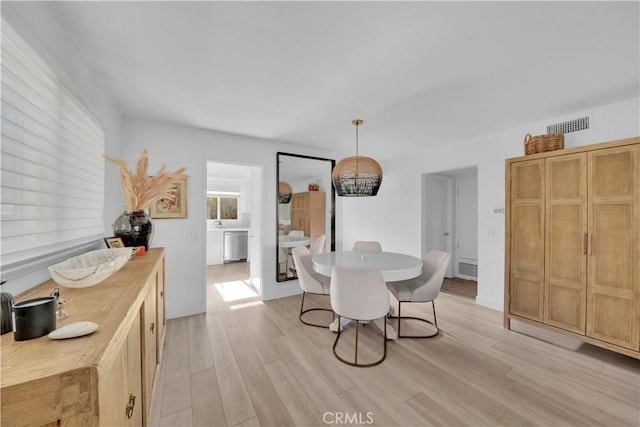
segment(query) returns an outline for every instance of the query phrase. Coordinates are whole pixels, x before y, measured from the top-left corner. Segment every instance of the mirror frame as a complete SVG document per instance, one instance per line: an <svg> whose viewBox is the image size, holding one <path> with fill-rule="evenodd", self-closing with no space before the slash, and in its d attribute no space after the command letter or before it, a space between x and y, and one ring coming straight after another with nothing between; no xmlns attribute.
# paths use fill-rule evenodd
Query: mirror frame
<svg viewBox="0 0 640 427"><path fill-rule="evenodd" d="M276 282L284 282L294 280L298 280L297 276L289 278L288 277L280 278L278 260L279 248L279 208L278 185L280 181L280 156L286 156L304 159L330 162L331 168L329 179L331 188L330 195L330 214L331 228L330 232L331 244L330 251L335 251L335 216L336 194L331 177L336 164L335 159L324 158L285 152L277 152L276 161L276 192L275 196L276 204L276 252L275 256L276 272Z"/></svg>

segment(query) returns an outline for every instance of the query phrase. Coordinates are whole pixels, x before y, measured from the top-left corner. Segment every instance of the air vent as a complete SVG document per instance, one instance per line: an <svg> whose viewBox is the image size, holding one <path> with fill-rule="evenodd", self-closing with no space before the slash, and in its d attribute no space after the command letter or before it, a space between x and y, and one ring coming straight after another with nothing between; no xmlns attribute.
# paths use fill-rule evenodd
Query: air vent
<svg viewBox="0 0 640 427"><path fill-rule="evenodd" d="M477 278L477 265L472 264L468 263L460 262L458 264L458 272L462 275Z"/></svg>
<svg viewBox="0 0 640 427"><path fill-rule="evenodd" d="M560 123L547 126L547 134L563 133L564 134L580 131L587 130L589 129L589 116L580 118Z"/></svg>

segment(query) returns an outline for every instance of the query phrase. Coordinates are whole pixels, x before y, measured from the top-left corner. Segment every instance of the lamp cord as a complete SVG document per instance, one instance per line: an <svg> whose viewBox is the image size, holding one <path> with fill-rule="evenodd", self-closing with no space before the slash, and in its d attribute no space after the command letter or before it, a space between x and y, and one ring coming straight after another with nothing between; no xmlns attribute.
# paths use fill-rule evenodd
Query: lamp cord
<svg viewBox="0 0 640 427"><path fill-rule="evenodd" d="M359 145L358 130L359 124L356 120L355 127L356 125L356 161L355 176L356 180L358 179L359 175Z"/></svg>
<svg viewBox="0 0 640 427"><path fill-rule="evenodd" d="M359 147L358 129L359 126L356 122L356 157L358 157L359 153L358 149Z"/></svg>

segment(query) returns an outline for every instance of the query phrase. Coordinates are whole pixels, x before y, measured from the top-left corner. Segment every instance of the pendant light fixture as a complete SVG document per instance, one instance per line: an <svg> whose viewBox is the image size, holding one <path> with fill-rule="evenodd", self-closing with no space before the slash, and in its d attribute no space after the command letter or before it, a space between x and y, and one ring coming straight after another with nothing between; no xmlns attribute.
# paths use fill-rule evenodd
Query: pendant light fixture
<svg viewBox="0 0 640 427"><path fill-rule="evenodd" d="M332 173L332 180L338 196L351 197L362 197L375 196L379 189L382 181L383 173L382 169L378 162L369 157L363 157L359 156L358 147L358 127L364 123L361 119L352 120L352 124L356 126L356 156L343 159L337 164Z"/></svg>
<svg viewBox="0 0 640 427"><path fill-rule="evenodd" d="M292 188L287 182L281 181L278 185L278 198L279 204L286 204L290 202L292 195Z"/></svg>

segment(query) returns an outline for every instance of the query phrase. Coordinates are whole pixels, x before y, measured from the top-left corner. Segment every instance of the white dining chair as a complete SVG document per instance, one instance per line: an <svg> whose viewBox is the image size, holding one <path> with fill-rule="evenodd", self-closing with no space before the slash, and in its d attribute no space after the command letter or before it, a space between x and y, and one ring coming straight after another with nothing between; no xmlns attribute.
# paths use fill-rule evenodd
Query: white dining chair
<svg viewBox="0 0 640 427"><path fill-rule="evenodd" d="M389 293L386 287L384 279L380 270L374 267L361 267L335 266L332 272L330 290L331 303L333 310L338 316L338 325L341 325L341 317L353 320L356 324L354 353L354 360L350 361L340 356L336 350L341 336L342 327L338 327L336 338L333 345L333 352L337 359L346 364L359 367L368 367L380 364L386 357L387 350L386 317L389 310ZM384 317L383 340L384 351L381 358L371 363L358 363L358 346L359 324L364 321L368 322Z"/></svg>
<svg viewBox="0 0 640 427"><path fill-rule="evenodd" d="M308 294L323 295L329 295L330 291L330 279L327 277L314 272L312 266L312 255L306 247L302 246L292 248L293 259L296 269L299 282L303 292L302 296L302 300L300 308L299 320L306 325L324 328L328 328L330 323L320 324L308 322L303 319L303 315L308 312L317 311L326 311L332 313L332 321L335 317L332 309L316 307L304 309L305 297Z"/></svg>
<svg viewBox="0 0 640 427"><path fill-rule="evenodd" d="M316 255L322 253L324 253L325 250L326 234L321 234L323 235L318 236L315 240L311 245L309 249L312 255Z"/></svg>
<svg viewBox="0 0 640 427"><path fill-rule="evenodd" d="M288 266L287 265L289 256L288 251L280 247L278 249L278 266L279 274L285 274L286 276Z"/></svg>
<svg viewBox="0 0 640 427"><path fill-rule="evenodd" d="M287 258L286 262L286 266L285 268L287 277L292 277L292 275L296 274L294 270L295 270L295 266L294 264L293 269L290 269L290 261L292 261L292 255L291 248L286 249ZM304 231L302 230L292 230L288 232L288 236L295 238L300 238L300 239L304 238Z"/></svg>
<svg viewBox="0 0 640 427"><path fill-rule="evenodd" d="M382 252L382 248L380 243L376 241L356 241L353 247L353 251L367 253L376 253L378 254Z"/></svg>
<svg viewBox="0 0 640 427"><path fill-rule="evenodd" d="M450 259L450 255L445 252L434 250L427 253L423 259L422 274L414 279L386 283L390 293L398 300L398 310L397 314L398 324L397 328L398 338L430 338L438 335L439 331L436 314L435 305L435 300L439 294ZM402 316L401 308L403 303L422 303L425 302L432 302L433 322L425 318L406 316ZM435 331L426 335L401 335L401 323L403 319L412 319L431 324L435 327Z"/></svg>

